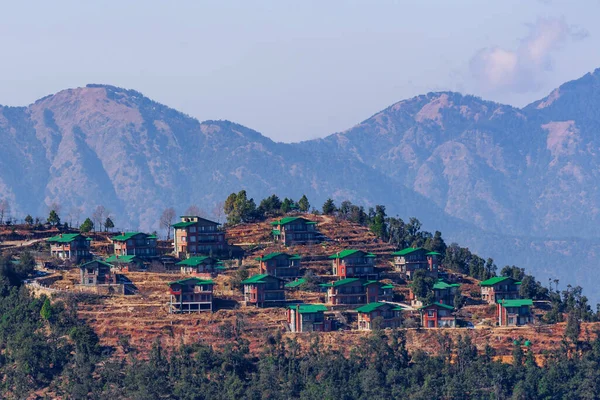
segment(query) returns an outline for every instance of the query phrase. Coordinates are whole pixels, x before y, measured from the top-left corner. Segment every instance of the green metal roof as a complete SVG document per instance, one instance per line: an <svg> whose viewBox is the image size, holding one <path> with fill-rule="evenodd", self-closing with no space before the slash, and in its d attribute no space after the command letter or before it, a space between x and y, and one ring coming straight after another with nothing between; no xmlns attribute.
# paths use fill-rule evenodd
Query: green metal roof
<svg viewBox="0 0 600 400"><path fill-rule="evenodd" d="M306 283L306 279L302 278L293 281L286 284L285 285L286 288L294 288L298 287L303 284Z"/></svg>
<svg viewBox="0 0 600 400"><path fill-rule="evenodd" d="M504 307L515 307L528 306L532 306L534 302L530 299L506 299L504 300L498 300L497 303L500 304Z"/></svg>
<svg viewBox="0 0 600 400"><path fill-rule="evenodd" d="M108 257L105 261L109 263L114 263L112 262L119 263L129 263L137 261L141 261L138 259L140 258L135 255L110 255L112 256Z"/></svg>
<svg viewBox="0 0 600 400"><path fill-rule="evenodd" d="M326 306L321 304L300 304L296 305L289 305L288 307L291 309L296 310L299 305L299 313L302 314L314 313L323 312L328 310Z"/></svg>
<svg viewBox="0 0 600 400"><path fill-rule="evenodd" d="M278 236L281 234L280 230L276 229L273 229L271 232L273 235Z"/></svg>
<svg viewBox="0 0 600 400"><path fill-rule="evenodd" d="M213 284L215 283L211 280L206 280L195 277L191 277L189 278L183 279L171 282L168 283L169 286L176 284L184 284L189 282L193 280L196 285L207 284Z"/></svg>
<svg viewBox="0 0 600 400"><path fill-rule="evenodd" d="M204 218L198 217L198 221L179 222L172 225L172 227L176 228L183 228L194 225L201 221L204 221L214 225L220 225L218 222L212 221ZM181 216L180 218L192 217L196 218L196 216Z"/></svg>
<svg viewBox="0 0 600 400"><path fill-rule="evenodd" d="M440 280L433 285L433 289L441 290L446 289L453 287L460 287L460 284L456 283L457 284L449 284L445 282Z"/></svg>
<svg viewBox="0 0 600 400"><path fill-rule="evenodd" d="M454 307L444 304L438 302L434 302L434 303L420 307L418 310L424 309L435 305L436 306L450 310L454 310Z"/></svg>
<svg viewBox="0 0 600 400"><path fill-rule="evenodd" d="M305 221L306 224L316 224L316 222L308 220L302 217L287 217L271 222L270 224L274 226L280 225L284 225L300 220Z"/></svg>
<svg viewBox="0 0 600 400"><path fill-rule="evenodd" d="M296 254L295 255L291 255L287 253L281 252L275 252L264 255L266 256L256 258L257 261L266 261L270 260L279 256L286 256L288 259L293 260L299 260L301 259L300 255Z"/></svg>
<svg viewBox="0 0 600 400"><path fill-rule="evenodd" d="M198 222L196 221L190 221L186 222L181 222L173 224L172 227L177 229L179 228L183 228L194 225Z"/></svg>
<svg viewBox="0 0 600 400"><path fill-rule="evenodd" d="M370 313L384 306L391 306L394 311L398 311L402 310L402 307L394 305L388 303L374 302L360 307L356 309L357 312L362 313Z"/></svg>
<svg viewBox="0 0 600 400"><path fill-rule="evenodd" d="M213 258L208 256L198 256L196 257L191 257L182 261L179 262L175 264L177 265L192 266L197 266L204 263L208 260L212 260L215 261L217 260Z"/></svg>
<svg viewBox="0 0 600 400"><path fill-rule="evenodd" d="M515 280L513 278L504 276L496 276L498 277L493 277L484 281L480 282L480 286L492 286L494 285L502 282L509 279L511 280Z"/></svg>
<svg viewBox="0 0 600 400"><path fill-rule="evenodd" d="M402 256L410 254L417 251L424 250L424 249L420 247L416 248L409 247L411 248L406 248L402 250L392 253L392 256Z"/></svg>
<svg viewBox="0 0 600 400"><path fill-rule="evenodd" d="M432 251L425 254L428 255L439 255L441 256L442 254L438 252Z"/></svg>
<svg viewBox="0 0 600 400"><path fill-rule="evenodd" d="M73 241L83 235L81 235L77 233L74 233L70 234L63 234L54 236L47 239L46 240L46 241L56 243L68 243Z"/></svg>
<svg viewBox="0 0 600 400"><path fill-rule="evenodd" d="M142 234L146 236L150 236L146 234L141 232L128 232L121 235L115 236L111 238L111 240L116 241L126 241L137 235Z"/></svg>
<svg viewBox="0 0 600 400"><path fill-rule="evenodd" d="M347 249L342 251L335 254L329 256L330 259L341 259L359 253L365 254L366 257L377 257L372 253L368 253L361 250L351 249Z"/></svg>
<svg viewBox="0 0 600 400"><path fill-rule="evenodd" d="M109 264L106 262L96 259L98 260L93 260L80 265L79 267L80 269L85 267L90 264L94 263L98 263L110 268L113 267L111 264Z"/></svg>
<svg viewBox="0 0 600 400"><path fill-rule="evenodd" d="M359 278L346 278L328 284L324 284L320 286L332 287L336 287L341 286L355 282L360 281L362 280Z"/></svg>
<svg viewBox="0 0 600 400"><path fill-rule="evenodd" d="M265 283L266 283L265 278L269 277L277 279L281 279L276 277L268 274L257 274L241 282L243 284Z"/></svg>
<svg viewBox="0 0 600 400"><path fill-rule="evenodd" d="M380 288L385 289L393 289L394 287L394 285L392 284L388 284L384 285Z"/></svg>

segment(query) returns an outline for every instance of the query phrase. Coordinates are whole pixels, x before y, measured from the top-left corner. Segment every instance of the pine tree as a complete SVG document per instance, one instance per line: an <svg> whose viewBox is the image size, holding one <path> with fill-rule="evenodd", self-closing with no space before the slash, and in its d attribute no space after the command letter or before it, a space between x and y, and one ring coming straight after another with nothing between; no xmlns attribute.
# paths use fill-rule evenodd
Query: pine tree
<svg viewBox="0 0 600 400"><path fill-rule="evenodd" d="M94 226L94 224L90 218L86 218L86 219L82 224L80 227L80 231L83 233L87 233L93 230Z"/></svg>
<svg viewBox="0 0 600 400"><path fill-rule="evenodd" d="M111 218L109 217L107 217L104 224L105 230L107 230L107 231L113 228L114 228L114 224Z"/></svg>
<svg viewBox="0 0 600 400"><path fill-rule="evenodd" d="M46 298L40 311L40 314L43 319L47 321L51 319L52 315L52 306L49 299L47 298Z"/></svg>
<svg viewBox="0 0 600 400"><path fill-rule="evenodd" d="M370 229L375 235L383 240L387 240L387 229L385 207L381 205L377 205L374 214L371 225L370 224Z"/></svg>
<svg viewBox="0 0 600 400"><path fill-rule="evenodd" d="M47 222L52 225L55 226L56 226L61 223L60 218L55 210L51 210L48 217Z"/></svg>
<svg viewBox="0 0 600 400"><path fill-rule="evenodd" d="M334 199L328 198L323 205L322 210L324 215L330 215L334 213L337 209L333 200Z"/></svg>
<svg viewBox="0 0 600 400"><path fill-rule="evenodd" d="M307 197L303 193L303 195L298 202L298 206L300 211L303 212L308 212L310 208L310 204Z"/></svg>

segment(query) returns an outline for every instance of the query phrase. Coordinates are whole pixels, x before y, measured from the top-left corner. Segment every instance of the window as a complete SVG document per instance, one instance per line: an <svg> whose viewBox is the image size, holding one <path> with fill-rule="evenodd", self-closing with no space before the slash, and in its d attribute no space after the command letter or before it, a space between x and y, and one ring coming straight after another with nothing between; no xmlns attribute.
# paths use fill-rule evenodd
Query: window
<svg viewBox="0 0 600 400"><path fill-rule="evenodd" d="M434 310L429 310L427 311L428 317L434 317Z"/></svg>
<svg viewBox="0 0 600 400"><path fill-rule="evenodd" d="M189 232L193 233L196 232L196 227L194 226L192 226L189 228Z"/></svg>
<svg viewBox="0 0 600 400"><path fill-rule="evenodd" d="M186 237L184 236L182 236L181 239L182 242L186 242Z"/></svg>
<svg viewBox="0 0 600 400"><path fill-rule="evenodd" d="M192 242L195 242L196 240L196 236L190 236L190 240L188 241Z"/></svg>

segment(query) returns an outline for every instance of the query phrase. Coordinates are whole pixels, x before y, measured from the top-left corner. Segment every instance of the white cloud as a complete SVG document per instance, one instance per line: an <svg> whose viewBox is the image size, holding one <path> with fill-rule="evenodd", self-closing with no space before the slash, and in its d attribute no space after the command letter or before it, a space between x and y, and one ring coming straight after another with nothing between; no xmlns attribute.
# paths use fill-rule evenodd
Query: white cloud
<svg viewBox="0 0 600 400"><path fill-rule="evenodd" d="M525 92L538 90L543 82L545 72L552 70L553 58L554 53L570 40L580 40L588 36L585 30L577 29L567 24L564 18L558 19L540 19L534 24L529 25L530 33L522 39L516 49L507 49L495 46L481 49L473 57L470 62L471 73L480 87L487 91L510 91Z"/></svg>

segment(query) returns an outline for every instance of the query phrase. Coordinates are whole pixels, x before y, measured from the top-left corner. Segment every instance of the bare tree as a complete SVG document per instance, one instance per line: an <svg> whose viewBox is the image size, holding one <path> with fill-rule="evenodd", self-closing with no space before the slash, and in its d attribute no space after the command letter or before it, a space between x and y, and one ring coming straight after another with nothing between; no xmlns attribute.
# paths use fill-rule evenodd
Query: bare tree
<svg viewBox="0 0 600 400"><path fill-rule="evenodd" d="M218 223L219 221L220 224L224 214L224 207L225 203L222 201L219 202L218 201L213 210L213 215L216 217L217 221Z"/></svg>
<svg viewBox="0 0 600 400"><path fill-rule="evenodd" d="M62 208L61 204L55 201L48 206L48 212L52 211L53 210L58 214L60 214Z"/></svg>
<svg viewBox="0 0 600 400"><path fill-rule="evenodd" d="M75 226L79 227L80 225L79 221L82 213L83 211L81 207L73 207L69 213L69 215L72 220L70 221L72 225L73 220L75 220Z"/></svg>
<svg viewBox="0 0 600 400"><path fill-rule="evenodd" d="M0 224L4 224L4 217L10 213L10 204L7 199L3 199L1 200L0 201Z"/></svg>
<svg viewBox="0 0 600 400"><path fill-rule="evenodd" d="M201 216L202 211L200 209L197 205L193 204L188 207L185 212L185 215L190 216Z"/></svg>
<svg viewBox="0 0 600 400"><path fill-rule="evenodd" d="M100 227L100 231L102 231L102 227L104 222L104 218L107 213L107 211L105 207L101 205L98 205L94 211L92 215L92 218L94 222L94 226L98 226Z"/></svg>
<svg viewBox="0 0 600 400"><path fill-rule="evenodd" d="M176 216L175 210L171 207L169 207L162 212L159 222L160 227L166 230L166 236L167 240L170 240L171 225L172 225Z"/></svg>

